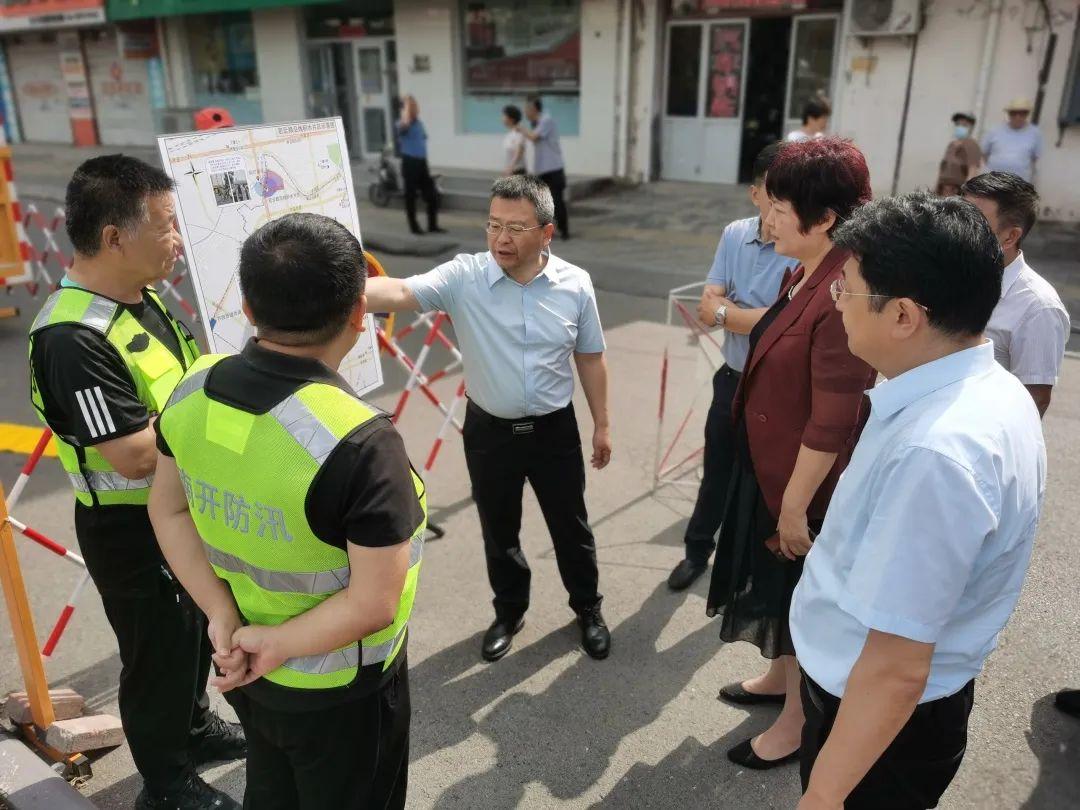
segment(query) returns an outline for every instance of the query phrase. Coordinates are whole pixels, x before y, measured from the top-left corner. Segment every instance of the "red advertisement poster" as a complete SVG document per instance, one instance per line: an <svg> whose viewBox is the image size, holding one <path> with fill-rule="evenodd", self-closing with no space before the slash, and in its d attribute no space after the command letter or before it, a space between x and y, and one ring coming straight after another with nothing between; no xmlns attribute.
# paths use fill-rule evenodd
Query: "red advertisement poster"
<svg viewBox="0 0 1080 810"><path fill-rule="evenodd" d="M707 118L739 118L744 56L744 45L745 25L739 24L715 24L710 26L710 37Z"/></svg>
<svg viewBox="0 0 1080 810"><path fill-rule="evenodd" d="M6 0L0 8L0 31L9 31L39 29L84 24L101 23L105 22L104 0Z"/></svg>

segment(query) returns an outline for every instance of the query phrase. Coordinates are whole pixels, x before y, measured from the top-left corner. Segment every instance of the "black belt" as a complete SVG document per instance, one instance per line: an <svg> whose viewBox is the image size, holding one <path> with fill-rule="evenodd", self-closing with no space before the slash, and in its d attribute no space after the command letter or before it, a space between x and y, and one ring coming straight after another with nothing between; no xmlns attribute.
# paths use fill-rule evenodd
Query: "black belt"
<svg viewBox="0 0 1080 810"><path fill-rule="evenodd" d="M568 414L573 414L573 404L543 415L522 417L518 419L506 419L489 414L469 399L467 403L467 411L477 418L496 426L508 429L515 435L525 435L533 433L537 427L561 419L565 419Z"/></svg>

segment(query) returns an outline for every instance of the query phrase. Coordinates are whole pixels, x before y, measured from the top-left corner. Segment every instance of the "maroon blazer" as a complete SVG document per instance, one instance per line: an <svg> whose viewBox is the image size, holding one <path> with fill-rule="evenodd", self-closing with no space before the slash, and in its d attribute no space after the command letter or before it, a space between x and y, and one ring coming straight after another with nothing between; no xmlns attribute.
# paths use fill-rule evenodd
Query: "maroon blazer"
<svg viewBox="0 0 1080 810"><path fill-rule="evenodd" d="M830 295L830 284L842 274L842 267L849 255L844 249L833 248L813 275L763 332L746 366L733 405L733 416L744 415L754 471L771 514L779 516L782 499L802 444L817 451L839 453L835 464L818 490L808 510L808 519L823 519L837 481L846 464L870 409L863 395L873 385L877 373L849 351L841 316ZM786 275L779 295L784 296L804 276L802 265Z"/></svg>

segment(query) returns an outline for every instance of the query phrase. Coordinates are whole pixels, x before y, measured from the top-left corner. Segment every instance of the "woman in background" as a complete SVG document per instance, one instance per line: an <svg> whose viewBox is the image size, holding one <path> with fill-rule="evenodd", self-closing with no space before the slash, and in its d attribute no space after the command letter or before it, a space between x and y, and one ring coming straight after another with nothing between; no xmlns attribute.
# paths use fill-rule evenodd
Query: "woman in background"
<svg viewBox="0 0 1080 810"><path fill-rule="evenodd" d="M427 162L426 130L419 118L418 104L414 96L406 95L403 100L400 119L397 124L398 141L401 157L406 211L409 227L412 233L419 235L423 234L416 217L416 202L418 193L423 196L427 207L428 233L446 233L438 225L438 196Z"/></svg>

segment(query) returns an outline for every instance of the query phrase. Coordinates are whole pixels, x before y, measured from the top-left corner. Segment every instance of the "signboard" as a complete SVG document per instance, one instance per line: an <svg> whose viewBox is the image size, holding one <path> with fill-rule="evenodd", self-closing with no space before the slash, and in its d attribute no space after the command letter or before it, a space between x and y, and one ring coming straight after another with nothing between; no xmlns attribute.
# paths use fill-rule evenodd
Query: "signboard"
<svg viewBox="0 0 1080 810"><path fill-rule="evenodd" d="M105 22L104 0L15 0L5 0L0 7L0 31L14 31L101 24Z"/></svg>
<svg viewBox="0 0 1080 810"><path fill-rule="evenodd" d="M163 165L176 184L177 218L193 280L202 325L211 352L238 353L255 331L241 311L238 269L241 244L264 223L289 213L306 212L330 216L347 227L359 240L361 235L344 130L340 117L286 124L264 125L164 136L157 139ZM360 396L379 387L383 381L374 322L370 313L360 340L341 365L340 373Z"/></svg>

